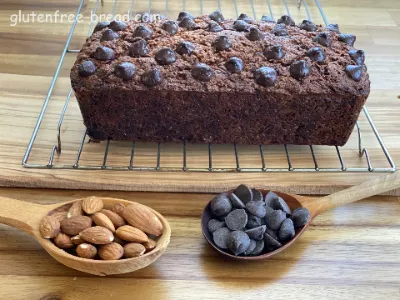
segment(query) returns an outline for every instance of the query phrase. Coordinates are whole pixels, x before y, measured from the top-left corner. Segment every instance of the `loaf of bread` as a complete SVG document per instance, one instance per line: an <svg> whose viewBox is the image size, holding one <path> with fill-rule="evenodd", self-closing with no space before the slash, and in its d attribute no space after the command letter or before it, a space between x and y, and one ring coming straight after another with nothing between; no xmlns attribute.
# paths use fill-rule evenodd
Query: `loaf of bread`
<svg viewBox="0 0 400 300"><path fill-rule="evenodd" d="M177 21L163 19L156 23L121 22L117 21L99 23L82 48L71 71L71 80L89 136L97 141L106 139L157 142L230 143L253 145L266 144L345 145L371 89L364 59L364 51L353 48L356 36L340 33L337 24L332 24L324 28L306 20L297 26L289 16L284 16L275 23L267 18L256 22L243 14L236 20L226 20L218 10L209 15L196 18L185 12L180 13Z"/></svg>

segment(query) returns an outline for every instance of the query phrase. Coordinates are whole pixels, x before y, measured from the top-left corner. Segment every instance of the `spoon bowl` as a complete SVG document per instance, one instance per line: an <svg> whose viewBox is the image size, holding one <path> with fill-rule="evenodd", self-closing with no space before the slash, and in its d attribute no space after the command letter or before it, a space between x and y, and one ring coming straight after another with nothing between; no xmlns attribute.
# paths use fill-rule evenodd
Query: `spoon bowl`
<svg viewBox="0 0 400 300"><path fill-rule="evenodd" d="M66 211L75 202L84 199L78 199L62 203L49 205L43 205L21 201L9 198L0 197L0 222L22 230L33 236L52 257L61 263L69 267L83 272L101 276L126 273L135 271L143 268L149 265L159 258L164 252L169 243L171 234L171 229L167 220L161 214L147 206L159 219L163 226L163 234L159 237L155 249L139 257L116 260L98 260L82 258L71 254L59 248L51 241L42 237L39 231L39 226L43 217L57 211ZM126 200L111 198L103 198L104 208L109 209L116 203L121 203L127 205L134 203Z"/></svg>

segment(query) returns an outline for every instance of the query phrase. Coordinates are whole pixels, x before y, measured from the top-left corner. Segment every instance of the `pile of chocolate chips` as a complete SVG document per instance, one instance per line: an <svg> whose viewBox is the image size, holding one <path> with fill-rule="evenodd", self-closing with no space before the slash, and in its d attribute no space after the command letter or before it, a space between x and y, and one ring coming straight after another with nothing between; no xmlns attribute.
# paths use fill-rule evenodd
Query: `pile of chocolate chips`
<svg viewBox="0 0 400 300"><path fill-rule="evenodd" d="M273 251L281 247L295 236L295 228L303 227L307 223L310 218L310 212L305 208L301 207L296 209L292 212L286 202L275 193L271 191L264 196L262 192L248 187L242 184L237 187L232 194L222 193L211 200L211 212L214 217L208 223L208 230L213 236L213 240L216 246L224 250L228 250L235 255L255 256Z"/></svg>

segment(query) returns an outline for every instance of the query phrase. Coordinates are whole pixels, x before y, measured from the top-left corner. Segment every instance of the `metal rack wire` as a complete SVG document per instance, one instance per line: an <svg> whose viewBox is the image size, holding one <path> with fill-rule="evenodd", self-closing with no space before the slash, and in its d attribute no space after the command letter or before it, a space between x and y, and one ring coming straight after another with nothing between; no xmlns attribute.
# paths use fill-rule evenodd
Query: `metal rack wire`
<svg viewBox="0 0 400 300"><path fill-rule="evenodd" d="M49 103L64 60L67 54L78 53L79 50L69 48L78 20L79 19L75 19L67 38L65 46L62 53L43 105L23 159L22 163L24 167L29 168L68 169L95 169L143 171L186 171L209 172L230 172L234 171L241 172L324 172L394 172L396 167L368 111L367 107L363 106L363 112L373 132L388 163L388 167L373 167L368 150L364 147L359 122L356 123L356 127L358 142L358 154L360 158L365 158L365 167L348 167L345 163L341 153L340 147L334 146L340 166L339 168L321 168L314 151L313 145L308 146L313 163L313 167L307 168L297 168L292 163L291 155L288 149L288 145L283 145L287 163L286 167L273 168L268 166L265 156L265 150L263 145L259 145L260 160L261 164L259 167L255 167L249 168L241 166L239 150L237 145L232 145L236 164L235 167L227 168L221 168L213 166L213 145L208 143L208 166L192 168L187 166L187 144L183 141L182 148L182 164L174 167L165 167L161 166L161 152L162 144L157 144L156 166L135 166L135 151L136 143L132 143L129 163L124 166L112 166L107 164L107 160L111 141L107 139L102 164L93 166L81 165L80 160L84 147L87 134L87 129L85 129L79 146L77 150L75 161L71 164L55 164L54 162L56 153L59 157L62 152L62 147L61 130L63 123L64 117L73 94L72 87L68 94L59 118L57 129L57 144L52 147L49 160L47 164L40 164L28 162L33 147ZM297 0L298 9L304 8L308 19L312 20L309 8L305 0ZM328 25L328 20L318 0L314 0L315 3L325 24ZM268 7L270 17L274 20L274 16L270 0L265 0ZM256 11L253 0L249 1L254 19L257 19ZM103 0L96 0L96 5L93 11L95 15L100 5L104 5ZM76 16L80 15L85 0L81 0L77 10ZM135 2L135 0L132 0L129 11L129 17L132 18ZM282 0L282 3L285 7L287 14L291 16L287 0ZM111 15L116 15L117 0L114 0ZM237 0L232 0L235 10L236 16L239 15ZM168 9L169 1L165 0L165 16L168 16ZM89 27L88 35L90 35L94 25L92 20ZM148 11L150 14L152 4L150 0L148 1ZM202 15L203 13L203 0L200 0L200 9ZM186 6L185 0L182 0L182 10L185 10ZM221 1L218 0L218 8L221 9ZM112 143L118 143L113 140Z"/></svg>

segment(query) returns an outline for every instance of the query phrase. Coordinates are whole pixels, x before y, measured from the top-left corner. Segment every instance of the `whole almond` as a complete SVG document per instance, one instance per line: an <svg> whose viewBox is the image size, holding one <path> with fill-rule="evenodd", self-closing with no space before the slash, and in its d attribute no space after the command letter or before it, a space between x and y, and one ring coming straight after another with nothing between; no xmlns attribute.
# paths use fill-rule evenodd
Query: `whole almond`
<svg viewBox="0 0 400 300"><path fill-rule="evenodd" d="M113 224L115 228L117 228L121 226L126 225L126 223L124 219L121 216L114 212L110 210L106 209L102 209L101 212L102 213L106 215L111 221Z"/></svg>
<svg viewBox="0 0 400 300"><path fill-rule="evenodd" d="M41 221L39 226L39 230L41 234L44 238L55 238L58 234L60 231L60 222L53 216L45 216Z"/></svg>
<svg viewBox="0 0 400 300"><path fill-rule="evenodd" d="M92 219L90 217L86 216L76 216L70 218L64 219L61 223L61 230L65 233L73 236L78 234L85 229L91 227L92 223Z"/></svg>
<svg viewBox="0 0 400 300"><path fill-rule="evenodd" d="M125 209L126 208L124 204L118 202L116 203L115 203L111 209L111 211L112 211L122 217L123 217L123 213Z"/></svg>
<svg viewBox="0 0 400 300"><path fill-rule="evenodd" d="M151 239L150 238L147 242L143 243L144 248L145 246L146 252L150 252L151 251L156 247L157 243L157 242Z"/></svg>
<svg viewBox="0 0 400 300"><path fill-rule="evenodd" d="M119 227L116 231L116 235L120 238L125 241L132 242L143 243L148 241L148 237L147 236L144 232L137 228L127 225L126 225Z"/></svg>
<svg viewBox="0 0 400 300"><path fill-rule="evenodd" d="M142 255L145 253L146 249L142 244L136 243L129 243L123 246L124 253L124 257L129 258L137 257Z"/></svg>
<svg viewBox="0 0 400 300"><path fill-rule="evenodd" d="M78 245L79 245L85 242L79 235L78 235L71 237L71 240L73 244Z"/></svg>
<svg viewBox="0 0 400 300"><path fill-rule="evenodd" d="M55 244L59 247L59 248L64 249L72 248L74 245L71 240L71 237L68 235L64 233L60 232L54 239Z"/></svg>
<svg viewBox="0 0 400 300"><path fill-rule="evenodd" d="M91 216L96 225L104 227L110 230L110 231L115 232L115 228L111 220L104 214L100 212L97 212Z"/></svg>
<svg viewBox="0 0 400 300"><path fill-rule="evenodd" d="M58 212L54 212L51 216L55 217L59 222L60 222L65 219L67 218L67 212L65 211L62 211Z"/></svg>
<svg viewBox="0 0 400 300"><path fill-rule="evenodd" d="M123 255L124 254L124 250L122 246L120 244L113 242L112 243L108 243L110 244L100 246L98 252L99 256L104 260L116 260L120 259Z"/></svg>
<svg viewBox="0 0 400 300"><path fill-rule="evenodd" d="M157 236L161 235L163 232L163 225L159 219L150 209L143 205L136 203L132 203L126 207L123 213L124 219L131 225L143 231L143 232Z"/></svg>
<svg viewBox="0 0 400 300"><path fill-rule="evenodd" d="M79 236L84 240L92 244L100 245L107 244L111 243L112 242L114 238L113 234L109 229L99 226L93 226L95 227L90 227L86 229L79 233Z"/></svg>
<svg viewBox="0 0 400 300"><path fill-rule="evenodd" d="M97 253L97 251L96 247L90 244L86 243L83 243L77 246L79 247L76 248L76 252L79 257L91 259L95 257Z"/></svg>
<svg viewBox="0 0 400 300"><path fill-rule="evenodd" d="M100 198L92 196L92 197L85 198L82 203L82 210L88 214L93 214L100 211L103 207L103 202Z"/></svg>
<svg viewBox="0 0 400 300"><path fill-rule="evenodd" d="M84 214L82 208L82 200L81 200L74 202L70 208L69 209L67 214L67 218L75 217L76 216L80 216Z"/></svg>

